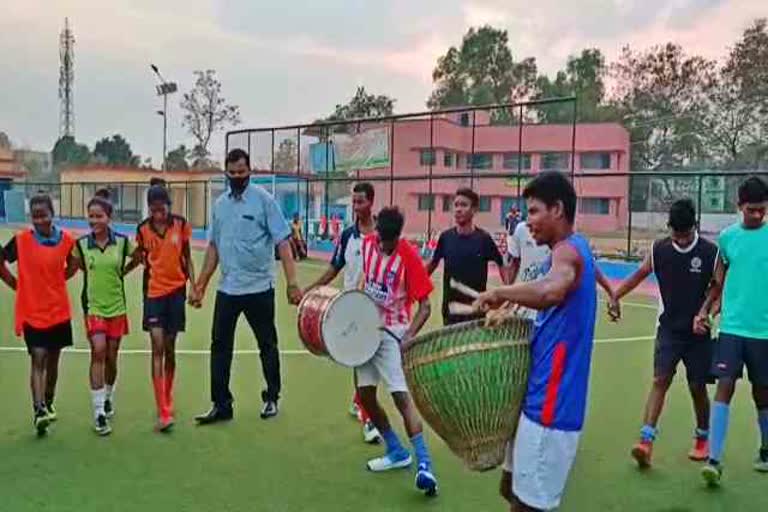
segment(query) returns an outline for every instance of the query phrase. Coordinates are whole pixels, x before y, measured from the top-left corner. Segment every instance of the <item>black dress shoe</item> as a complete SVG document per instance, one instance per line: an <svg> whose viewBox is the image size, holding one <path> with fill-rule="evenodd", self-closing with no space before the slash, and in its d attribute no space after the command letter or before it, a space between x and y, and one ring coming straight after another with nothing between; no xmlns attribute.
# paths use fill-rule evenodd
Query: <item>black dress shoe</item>
<svg viewBox="0 0 768 512"><path fill-rule="evenodd" d="M209 411L203 414L196 416L195 419L198 425L205 425L220 422L229 421L233 419L233 412L231 408L227 409L214 405Z"/></svg>

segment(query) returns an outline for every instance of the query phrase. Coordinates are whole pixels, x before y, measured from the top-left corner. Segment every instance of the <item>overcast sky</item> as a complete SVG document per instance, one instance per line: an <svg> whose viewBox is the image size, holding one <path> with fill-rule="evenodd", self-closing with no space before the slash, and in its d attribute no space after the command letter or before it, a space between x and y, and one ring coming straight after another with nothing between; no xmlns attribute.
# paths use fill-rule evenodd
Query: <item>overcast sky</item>
<svg viewBox="0 0 768 512"><path fill-rule="evenodd" d="M4 0L0 15L0 131L6 131L16 146L50 150L58 135L58 36L67 15L76 36L75 114L77 139L92 146L98 138L115 133L124 134L138 153L160 164L162 149L162 120L155 112L161 105L149 64L156 63L167 79L177 81L183 91L191 86L193 69L217 69L226 98L241 108L243 128L307 122L329 113L335 105L350 97L357 85L397 98L396 112L423 110L431 89L431 72L437 58L451 45L458 45L468 27L487 23L508 29L515 58L535 56L541 69L550 73L562 66L567 56L587 47L600 47L611 59L625 43L640 47L672 40L710 58L722 56L754 17L768 16L767 0L557 0L376 0ZM170 102L169 147L194 144L182 126L178 94ZM217 161L222 159L223 133L216 136L211 148Z"/></svg>

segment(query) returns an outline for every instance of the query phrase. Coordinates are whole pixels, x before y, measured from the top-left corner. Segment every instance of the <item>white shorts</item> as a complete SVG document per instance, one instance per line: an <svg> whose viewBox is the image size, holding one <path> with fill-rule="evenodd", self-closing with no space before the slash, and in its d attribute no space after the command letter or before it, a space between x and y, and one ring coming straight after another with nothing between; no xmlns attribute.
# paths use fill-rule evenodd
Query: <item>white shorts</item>
<svg viewBox="0 0 768 512"><path fill-rule="evenodd" d="M540 510L554 510L560 505L569 473L575 459L581 432L557 430L545 427L528 419L526 415L521 413L513 449L510 442L507 446L507 454L503 469L512 474L512 493L524 504Z"/></svg>
<svg viewBox="0 0 768 512"><path fill-rule="evenodd" d="M371 360L355 369L357 377L357 383L358 387L378 386L379 382L384 381L390 393L401 392L407 392L408 390L402 366L401 350L398 342L389 335L382 332L381 344ZM401 334L393 329L396 335Z"/></svg>

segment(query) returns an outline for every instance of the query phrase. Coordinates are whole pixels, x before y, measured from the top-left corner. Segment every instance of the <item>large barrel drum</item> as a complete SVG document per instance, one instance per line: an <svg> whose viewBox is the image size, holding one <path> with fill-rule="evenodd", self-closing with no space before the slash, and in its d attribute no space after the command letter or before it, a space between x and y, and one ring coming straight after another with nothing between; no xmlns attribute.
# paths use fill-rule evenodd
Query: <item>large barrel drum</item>
<svg viewBox="0 0 768 512"><path fill-rule="evenodd" d="M531 321L520 318L511 318L496 326L486 327L483 320L458 324L424 334L418 337L404 355L404 368L407 381L415 403L423 418L446 443L472 470L481 471L493 469L504 461L506 444L515 434L528 379L530 360L529 343Z"/></svg>

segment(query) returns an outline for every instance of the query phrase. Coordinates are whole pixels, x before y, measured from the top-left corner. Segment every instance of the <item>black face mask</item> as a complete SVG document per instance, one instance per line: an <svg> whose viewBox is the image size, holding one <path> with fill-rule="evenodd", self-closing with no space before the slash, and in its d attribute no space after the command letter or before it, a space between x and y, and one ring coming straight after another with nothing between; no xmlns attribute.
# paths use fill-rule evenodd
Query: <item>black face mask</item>
<svg viewBox="0 0 768 512"><path fill-rule="evenodd" d="M242 195L249 183L249 177L240 177L234 178L229 176L227 177L230 189L233 195L238 196Z"/></svg>

